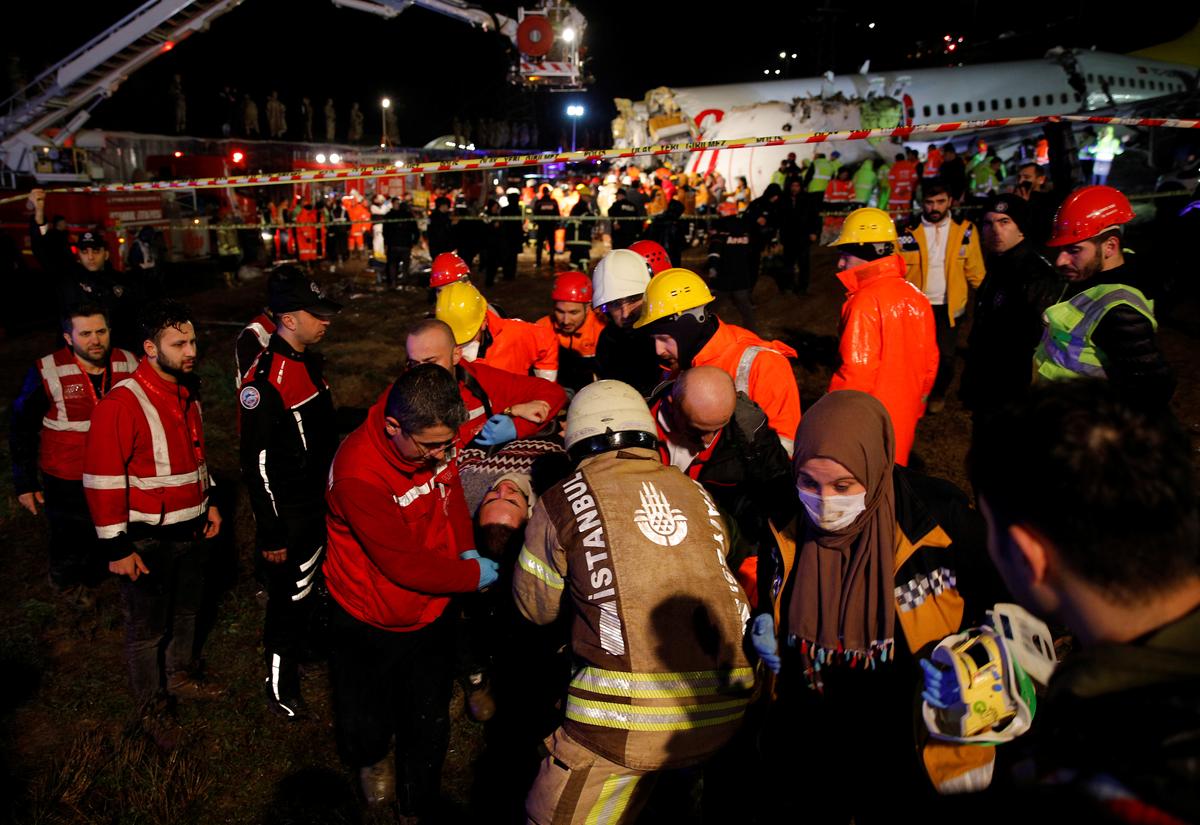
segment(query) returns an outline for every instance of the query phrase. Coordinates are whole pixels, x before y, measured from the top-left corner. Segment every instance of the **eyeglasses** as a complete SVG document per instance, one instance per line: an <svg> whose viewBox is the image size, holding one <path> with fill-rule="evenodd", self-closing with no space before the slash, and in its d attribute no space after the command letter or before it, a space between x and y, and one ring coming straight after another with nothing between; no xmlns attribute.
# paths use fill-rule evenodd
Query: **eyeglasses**
<svg viewBox="0 0 1200 825"><path fill-rule="evenodd" d="M423 442L416 439L405 431L405 436L416 446L422 458L438 453L444 453L445 451L454 447L457 441L457 437L452 438L445 441L437 442Z"/></svg>

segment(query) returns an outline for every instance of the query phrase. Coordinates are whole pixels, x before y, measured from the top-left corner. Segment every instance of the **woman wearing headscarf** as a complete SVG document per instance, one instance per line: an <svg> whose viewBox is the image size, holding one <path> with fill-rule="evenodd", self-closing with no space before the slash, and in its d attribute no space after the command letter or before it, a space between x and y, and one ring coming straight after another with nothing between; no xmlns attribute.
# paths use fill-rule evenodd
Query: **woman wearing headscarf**
<svg viewBox="0 0 1200 825"><path fill-rule="evenodd" d="M916 661L945 637L971 625L997 600L986 554L984 524L963 493L948 482L926 477L894 464L894 433L885 407L871 395L856 391L830 392L807 410L797 433L793 467L802 507L794 526L795 556L777 560L777 619L767 612L753 619L752 643L769 668L779 674L777 689L782 751L774 761L793 784L799 776L813 792L797 794L797 812L814 821L869 823L877 819L918 818L921 804L938 792L984 788L990 780L994 750L929 741L919 716L922 675Z"/></svg>

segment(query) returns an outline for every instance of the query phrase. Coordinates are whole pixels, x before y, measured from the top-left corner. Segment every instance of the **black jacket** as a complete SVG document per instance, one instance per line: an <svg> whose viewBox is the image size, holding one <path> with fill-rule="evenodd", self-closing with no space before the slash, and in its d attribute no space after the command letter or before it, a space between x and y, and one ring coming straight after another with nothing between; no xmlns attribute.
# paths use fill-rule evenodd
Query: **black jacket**
<svg viewBox="0 0 1200 825"><path fill-rule="evenodd" d="M1020 399L1028 390L1033 375L1032 360L1044 327L1042 314L1047 307L1058 302L1067 282L1051 264L1024 241L1005 253L985 256L987 276L977 291L974 314L960 393L964 405L976 414L992 412L1009 402Z"/></svg>
<svg viewBox="0 0 1200 825"><path fill-rule="evenodd" d="M560 221L548 220L548 218L557 217L561 215L558 203L548 195L543 195L534 202L531 209L532 214L543 219L535 221L535 228L540 235L551 235L560 225Z"/></svg>
<svg viewBox="0 0 1200 825"><path fill-rule="evenodd" d="M724 217L717 221L710 236L708 264L710 271L716 271L713 288L722 291L753 290L756 273L753 234L750 224L741 216L733 215Z"/></svg>
<svg viewBox="0 0 1200 825"><path fill-rule="evenodd" d="M111 330L110 337L113 346L127 349L139 355L143 352L143 336L140 327L139 317L144 298L139 276L133 272L118 272L107 265L98 272L90 272L76 261L66 271L57 273L56 290L60 312L80 304L95 304L105 309Z"/></svg>
<svg viewBox="0 0 1200 825"><path fill-rule="evenodd" d="M643 397L649 397L662 379L662 373L659 367L654 342L650 335L638 330L618 328L614 323L608 323L598 337L594 367L598 378L619 380L633 386Z"/></svg>
<svg viewBox="0 0 1200 825"><path fill-rule="evenodd" d="M444 252L452 251L453 247L451 220L451 213L435 209L430 215L427 230L428 247L432 258Z"/></svg>
<svg viewBox="0 0 1200 825"><path fill-rule="evenodd" d="M820 220L817 210L813 209L811 201L803 191L793 196L785 193L777 203L779 214L778 218L781 241L785 244L795 244L808 245L810 236L820 234Z"/></svg>
<svg viewBox="0 0 1200 825"><path fill-rule="evenodd" d="M750 202L744 216L751 229L753 246L760 251L770 243L778 229L782 218L783 205L782 200L782 191L778 184L768 184L763 195Z"/></svg>
<svg viewBox="0 0 1200 825"><path fill-rule="evenodd" d="M1165 408L1175 391L1175 376L1157 344L1154 326L1143 314L1126 305L1119 305L1109 310L1097 325L1091 339L1100 353L1108 379L1131 403L1150 408ZM1101 284L1125 284L1140 288L1139 279L1129 256L1124 265L1098 274L1087 281L1069 285L1061 300L1066 301L1083 291Z"/></svg>
<svg viewBox="0 0 1200 825"><path fill-rule="evenodd" d="M710 455L700 467L696 479L708 492L724 515L732 533L728 563L731 569L736 569L746 557L759 554L764 546L775 546L768 520L781 529L790 521L797 507L798 500L790 461L776 433L768 426L766 414L744 393L739 392L733 417L722 431ZM667 382L654 391L656 399L666 399L674 382Z"/></svg>
<svg viewBox="0 0 1200 825"><path fill-rule="evenodd" d="M277 333L255 363L252 380L244 384L239 395L241 439L240 460L256 522L256 547L261 551L277 550L313 537L296 533L301 530L310 533L314 520L323 520L328 473L339 442L331 392L322 375L322 357L310 350L298 353Z"/></svg>

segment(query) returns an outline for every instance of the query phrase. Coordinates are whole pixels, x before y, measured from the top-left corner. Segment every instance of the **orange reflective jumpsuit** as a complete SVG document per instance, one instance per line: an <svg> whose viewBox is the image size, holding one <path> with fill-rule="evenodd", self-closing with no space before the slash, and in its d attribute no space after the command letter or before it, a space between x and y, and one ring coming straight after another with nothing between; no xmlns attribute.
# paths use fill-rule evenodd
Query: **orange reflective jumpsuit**
<svg viewBox="0 0 1200 825"><path fill-rule="evenodd" d="M351 197L345 197L343 202L348 218L351 222L349 238L349 247L351 251L364 249L364 233L369 232L371 228L371 215L369 207L364 201L359 201Z"/></svg>
<svg viewBox="0 0 1200 825"><path fill-rule="evenodd" d="M558 339L553 330L517 319L502 318L490 310L486 316L485 346L481 345L478 362L524 376L531 371L538 377L553 381L557 379L558 363Z"/></svg>
<svg viewBox="0 0 1200 825"><path fill-rule="evenodd" d="M728 373L733 379L738 390L747 394L766 414L769 426L775 431L786 451L791 455L795 436L801 417L800 399L797 382L789 360L797 356L796 351L779 341L766 341L748 330L718 320L718 330L692 360L691 367L714 366Z"/></svg>
<svg viewBox="0 0 1200 825"><path fill-rule="evenodd" d="M934 318L930 303L923 293L905 279L906 266L899 254L843 270L837 275L848 291L841 315L840 353L842 363L831 382L830 391L850 389L869 393L882 402L891 417L895 436L896 464L906 465L913 442L917 423L924 411L926 399L934 384L939 360Z"/></svg>

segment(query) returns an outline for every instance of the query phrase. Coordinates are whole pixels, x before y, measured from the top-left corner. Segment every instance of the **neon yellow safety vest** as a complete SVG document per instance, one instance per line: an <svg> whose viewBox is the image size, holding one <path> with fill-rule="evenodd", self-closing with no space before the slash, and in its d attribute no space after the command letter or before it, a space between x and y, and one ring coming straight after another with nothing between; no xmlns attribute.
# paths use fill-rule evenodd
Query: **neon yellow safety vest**
<svg viewBox="0 0 1200 825"><path fill-rule="evenodd" d="M1153 312L1153 303L1139 290L1129 285L1117 284L1102 284L1082 292L1068 301L1058 303L1045 310L1043 317L1045 327L1042 339L1034 355L1035 381L1050 381L1082 376L1095 377L1106 377L1104 353L1097 349L1091 339L1097 326L1110 309L1123 304L1131 307L1146 316L1155 329L1157 325Z"/></svg>
<svg viewBox="0 0 1200 825"><path fill-rule="evenodd" d="M812 163L813 174L808 186L807 192L824 192L829 181L835 176L838 166L831 160L824 158L815 158Z"/></svg>

